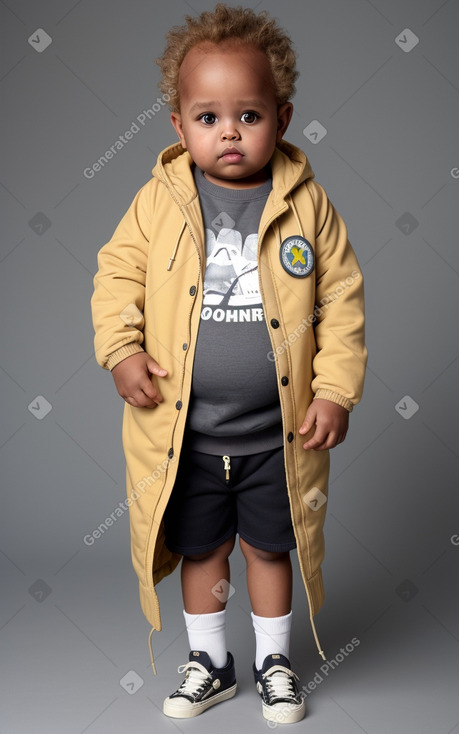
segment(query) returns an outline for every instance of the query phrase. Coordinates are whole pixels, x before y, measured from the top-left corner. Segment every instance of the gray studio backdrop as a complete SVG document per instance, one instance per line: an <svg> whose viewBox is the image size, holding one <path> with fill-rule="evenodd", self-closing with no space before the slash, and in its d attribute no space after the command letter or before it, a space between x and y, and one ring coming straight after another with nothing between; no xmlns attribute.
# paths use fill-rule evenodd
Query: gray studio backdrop
<svg viewBox="0 0 459 734"><path fill-rule="evenodd" d="M0 3L2 126L1 198L3 234L1 244L2 329L0 367L1 403L0 458L2 463L0 659L0 734L150 731L267 731L250 672L255 647L240 549L232 555L232 595L228 603L228 645L235 656L240 690L236 698L188 722L164 718L161 703L180 681L176 668L188 658L178 570L158 586L165 628L152 636L159 676L152 676L147 645L148 627L138 604L137 580L131 567L127 511L91 544L84 541L125 498L121 424L123 406L110 375L95 363L90 305L97 252L109 238L140 187L148 180L158 153L175 139L167 108L159 102L157 57L169 27L214 5L210 0L155 2L144 0L10 0ZM369 364L363 400L351 415L347 440L333 451L326 533L325 604L316 621L329 663L318 657L308 621L306 600L296 564L291 658L307 694L308 718L294 730L344 734L450 734L459 732L458 499L458 339L459 85L457 44L458 0L263 0L244 4L276 15L289 31L296 46L300 71L294 116L286 138L306 151L318 179L343 217L365 276ZM125 142L102 166L94 165L119 139Z"/></svg>

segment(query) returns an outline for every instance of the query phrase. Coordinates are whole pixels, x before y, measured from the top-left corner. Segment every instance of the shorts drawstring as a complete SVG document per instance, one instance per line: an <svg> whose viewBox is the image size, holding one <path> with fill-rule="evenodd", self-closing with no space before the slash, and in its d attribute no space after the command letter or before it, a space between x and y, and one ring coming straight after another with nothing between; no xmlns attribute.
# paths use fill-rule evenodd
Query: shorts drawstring
<svg viewBox="0 0 459 734"><path fill-rule="evenodd" d="M224 467L226 482L228 484L230 480L230 471L231 467L230 460L230 456L226 455L222 457L224 463Z"/></svg>

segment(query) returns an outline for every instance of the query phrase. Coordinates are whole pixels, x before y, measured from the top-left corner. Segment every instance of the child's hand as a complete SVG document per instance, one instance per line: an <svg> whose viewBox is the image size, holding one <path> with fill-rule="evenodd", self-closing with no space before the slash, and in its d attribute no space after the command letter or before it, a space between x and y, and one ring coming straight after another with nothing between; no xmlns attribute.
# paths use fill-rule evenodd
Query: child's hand
<svg viewBox="0 0 459 734"><path fill-rule="evenodd" d="M316 427L314 434L302 447L307 450L310 449L321 450L333 448L344 440L347 432L349 421L349 412L345 408L334 402L329 400L317 398L313 400L309 406L303 423L299 431L300 434L306 434L315 423Z"/></svg>
<svg viewBox="0 0 459 734"><path fill-rule="evenodd" d="M167 371L159 366L157 362L145 352L140 352L134 354L118 363L111 371L119 394L128 403L134 407L148 407L153 408L157 406L163 399L159 390L151 380L150 373L162 378L167 375Z"/></svg>

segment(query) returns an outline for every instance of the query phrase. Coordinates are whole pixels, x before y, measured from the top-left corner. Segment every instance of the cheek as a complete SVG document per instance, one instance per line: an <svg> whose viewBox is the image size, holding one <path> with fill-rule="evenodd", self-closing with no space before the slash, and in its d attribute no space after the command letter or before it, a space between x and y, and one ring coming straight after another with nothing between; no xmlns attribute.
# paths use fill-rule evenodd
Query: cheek
<svg viewBox="0 0 459 734"><path fill-rule="evenodd" d="M276 135L277 131L274 127L268 130L264 130L262 135L255 135L253 139L253 144L255 149L261 152L273 147L276 142Z"/></svg>
<svg viewBox="0 0 459 734"><path fill-rule="evenodd" d="M265 145L270 143L275 138L277 131L277 124L270 122L265 121L262 127L257 128L253 128L254 139L257 139L260 145Z"/></svg>
<svg viewBox="0 0 459 734"><path fill-rule="evenodd" d="M194 130L187 138L190 148L201 151L201 150L205 150L206 144L206 135L199 131Z"/></svg>

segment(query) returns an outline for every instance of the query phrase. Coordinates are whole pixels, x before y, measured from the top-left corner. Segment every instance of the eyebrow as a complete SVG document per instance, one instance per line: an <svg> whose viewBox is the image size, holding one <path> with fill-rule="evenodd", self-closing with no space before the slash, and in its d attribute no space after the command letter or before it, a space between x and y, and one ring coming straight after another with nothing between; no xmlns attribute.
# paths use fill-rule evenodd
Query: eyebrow
<svg viewBox="0 0 459 734"><path fill-rule="evenodd" d="M267 105L261 100L251 99L246 100L241 100L236 102L242 107L248 107L246 108L256 107L260 108L267 109ZM210 109L214 107L218 107L219 102L215 101L209 101L207 102L195 102L191 107L189 111L190 113L200 109Z"/></svg>

